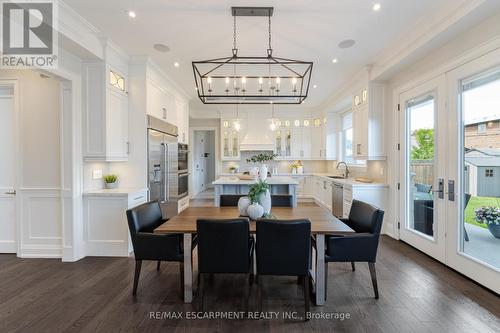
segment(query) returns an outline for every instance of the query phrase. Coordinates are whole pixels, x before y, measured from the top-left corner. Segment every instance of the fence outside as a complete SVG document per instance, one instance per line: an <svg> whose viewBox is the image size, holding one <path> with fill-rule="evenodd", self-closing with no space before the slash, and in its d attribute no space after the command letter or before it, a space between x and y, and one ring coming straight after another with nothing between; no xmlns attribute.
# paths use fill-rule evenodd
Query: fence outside
<svg viewBox="0 0 500 333"><path fill-rule="evenodd" d="M410 166L411 164L411 171L414 175L413 179L414 183L418 183L430 185L434 185L434 165L433 160L412 160Z"/></svg>

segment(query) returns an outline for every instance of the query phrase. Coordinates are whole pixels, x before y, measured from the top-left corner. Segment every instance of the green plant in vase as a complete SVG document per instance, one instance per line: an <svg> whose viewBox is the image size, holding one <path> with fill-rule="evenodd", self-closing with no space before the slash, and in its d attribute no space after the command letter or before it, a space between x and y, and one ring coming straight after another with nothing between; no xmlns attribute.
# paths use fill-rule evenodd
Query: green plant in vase
<svg viewBox="0 0 500 333"><path fill-rule="evenodd" d="M249 189L248 197L249 197L252 203L257 203L263 207L263 214L266 216L270 214L272 202L271 203L270 186L267 182L259 179L256 183L251 185Z"/></svg>
<svg viewBox="0 0 500 333"><path fill-rule="evenodd" d="M103 178L105 183L105 187L108 189L113 189L118 187L118 176L114 174L108 174L110 175L105 175Z"/></svg>

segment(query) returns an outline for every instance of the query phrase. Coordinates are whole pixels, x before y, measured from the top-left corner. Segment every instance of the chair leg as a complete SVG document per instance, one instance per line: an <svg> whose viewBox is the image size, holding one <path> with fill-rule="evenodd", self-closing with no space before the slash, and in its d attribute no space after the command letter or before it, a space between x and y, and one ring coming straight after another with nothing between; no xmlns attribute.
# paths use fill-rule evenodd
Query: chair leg
<svg viewBox="0 0 500 333"><path fill-rule="evenodd" d="M184 295L184 264L183 262L179 262L179 266L180 284L180 293L182 299Z"/></svg>
<svg viewBox="0 0 500 333"><path fill-rule="evenodd" d="M469 241L469 237L467 231L465 227L465 224L464 226L464 240L468 242Z"/></svg>
<svg viewBox="0 0 500 333"><path fill-rule="evenodd" d="M135 271L133 286L133 293L132 291L133 296L136 296L138 283L139 282L140 272L141 272L142 260L136 260Z"/></svg>
<svg viewBox="0 0 500 333"><path fill-rule="evenodd" d="M248 285L243 287L245 288L244 294L245 300L244 299L245 305L245 316L248 315L249 309L249 302L251 285L252 285L250 281L252 277L252 276L251 272L246 278L248 279Z"/></svg>
<svg viewBox="0 0 500 333"><path fill-rule="evenodd" d="M205 287L206 282L205 275L204 273L199 273L200 285L200 302L199 307L201 312L203 312L204 306Z"/></svg>
<svg viewBox="0 0 500 333"><path fill-rule="evenodd" d="M258 299L258 311L261 312L262 312L262 278L261 276L257 274L256 277L257 285L258 285L257 289Z"/></svg>
<svg viewBox="0 0 500 333"><path fill-rule="evenodd" d="M355 271L355 262L351 262L352 271Z"/></svg>
<svg viewBox="0 0 500 333"><path fill-rule="evenodd" d="M309 288L310 280L309 276L305 276L307 277L303 277L303 286L305 302L305 309L304 320L307 321L309 320L307 316L310 311L310 301Z"/></svg>
<svg viewBox="0 0 500 333"><path fill-rule="evenodd" d="M160 270L161 261L157 261L157 269L156 267L157 271Z"/></svg>
<svg viewBox="0 0 500 333"><path fill-rule="evenodd" d="M324 274L325 276L324 281L325 279L325 302L327 299L328 283L328 262L325 262L325 274Z"/></svg>
<svg viewBox="0 0 500 333"><path fill-rule="evenodd" d="M376 299L380 298L379 297L377 280L375 267L375 263L368 262L370 273Z"/></svg>

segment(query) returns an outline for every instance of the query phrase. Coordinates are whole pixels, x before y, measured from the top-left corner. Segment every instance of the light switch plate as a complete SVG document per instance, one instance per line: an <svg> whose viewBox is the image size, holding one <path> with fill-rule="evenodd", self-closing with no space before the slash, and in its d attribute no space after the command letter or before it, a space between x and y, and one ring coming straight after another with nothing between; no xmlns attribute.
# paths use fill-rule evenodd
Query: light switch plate
<svg viewBox="0 0 500 333"><path fill-rule="evenodd" d="M98 170L93 170L92 173L92 178L95 179L102 179L103 175L102 170L100 169L96 169Z"/></svg>

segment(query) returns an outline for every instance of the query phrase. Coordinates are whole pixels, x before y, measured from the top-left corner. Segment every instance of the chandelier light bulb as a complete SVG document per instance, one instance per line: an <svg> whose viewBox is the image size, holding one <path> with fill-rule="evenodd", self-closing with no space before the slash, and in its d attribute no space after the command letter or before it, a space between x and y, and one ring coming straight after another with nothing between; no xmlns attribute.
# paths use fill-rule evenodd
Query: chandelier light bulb
<svg viewBox="0 0 500 333"><path fill-rule="evenodd" d="M261 77L260 76L258 81L261 86L263 83L263 78Z"/></svg>
<svg viewBox="0 0 500 333"><path fill-rule="evenodd" d="M226 85L229 85L230 81L229 77L226 77L225 80Z"/></svg>
<svg viewBox="0 0 500 333"><path fill-rule="evenodd" d="M280 82L280 77L277 77L276 80L276 85L279 86Z"/></svg>
<svg viewBox="0 0 500 333"><path fill-rule="evenodd" d="M275 131L276 127L276 124L274 122L274 120L273 120L270 126L270 129L273 131Z"/></svg>
<svg viewBox="0 0 500 333"><path fill-rule="evenodd" d="M234 124L234 128L236 131L240 131L241 126L240 125L239 121L236 121Z"/></svg>

